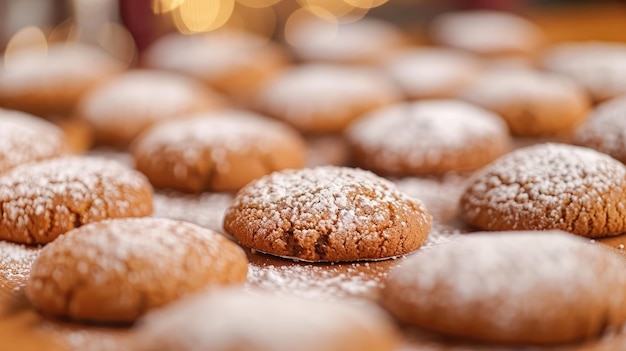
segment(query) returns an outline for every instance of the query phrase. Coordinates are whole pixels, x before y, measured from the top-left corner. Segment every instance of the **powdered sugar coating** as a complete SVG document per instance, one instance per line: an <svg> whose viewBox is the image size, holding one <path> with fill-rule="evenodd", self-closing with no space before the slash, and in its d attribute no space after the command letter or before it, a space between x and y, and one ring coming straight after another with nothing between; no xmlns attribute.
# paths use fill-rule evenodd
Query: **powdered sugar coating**
<svg viewBox="0 0 626 351"><path fill-rule="evenodd" d="M182 301L147 316L140 327L136 345L137 350L187 351L200 350L226 351L233 350L284 351L292 350L307 351L367 350L392 351L396 345L396 333L389 320L381 311L367 304L357 306L344 303L308 300L288 295L277 295L261 292L247 293L231 289L226 289L204 293Z"/></svg>
<svg viewBox="0 0 626 351"><path fill-rule="evenodd" d="M562 43L550 49L545 55L542 64L546 69L569 76L585 88L595 101L603 101L626 93L626 56L626 43L592 41L579 43Z"/></svg>
<svg viewBox="0 0 626 351"><path fill-rule="evenodd" d="M469 234L466 238L415 254L389 273L382 300L398 318L422 327L454 335L497 342L518 343L554 343L572 341L601 334L606 329L620 325L626 318L626 279L620 272L625 266L620 257L599 246L589 244L571 235L555 231L551 232L530 232Z"/></svg>
<svg viewBox="0 0 626 351"><path fill-rule="evenodd" d="M33 265L26 295L39 309L54 314L60 314L79 319L111 321L122 321L131 320L147 310L165 304L179 297L209 285L229 284L243 281L246 276L246 257L241 249L219 234L192 224L173 220L152 218L131 218L104 221L90 224L67 233L45 247ZM89 305L95 303L104 305L105 315L98 315L97 309Z"/></svg>
<svg viewBox="0 0 626 351"><path fill-rule="evenodd" d="M538 48L543 40L543 35L533 23L519 16L504 12L484 10L449 12L435 18L431 24L430 29L431 37L436 43L484 55L509 55L513 54L528 55Z"/></svg>
<svg viewBox="0 0 626 351"><path fill-rule="evenodd" d="M0 288L11 289L25 285L29 277L32 264L38 256L40 252L39 248L32 247L1 241L0 242L0 277L1 281Z"/></svg>
<svg viewBox="0 0 626 351"><path fill-rule="evenodd" d="M225 216L224 229L233 235L245 246L275 255L313 261L348 261L387 258L404 254L419 248L423 243L431 226L431 216L420 202L398 191L394 184L369 172L357 169L327 166L300 170L287 170L273 173L250 183L239 192Z"/></svg>
<svg viewBox="0 0 626 351"><path fill-rule="evenodd" d="M471 224L487 230L535 230L558 229L584 236L595 237L620 234L626 231L624 199L626 195L626 167L613 158L590 149L562 144L542 144L517 150L504 156L482 170L469 184L461 199L463 218Z"/></svg>
<svg viewBox="0 0 626 351"><path fill-rule="evenodd" d="M418 102L397 104L373 112L362 117L347 129L346 136L356 151L357 159L363 166L388 174L410 174L441 173L454 170L465 170L476 169L498 157L508 150L510 142L506 125L497 115L464 102L452 100L426 100ZM484 152L476 159L476 150Z"/></svg>
<svg viewBox="0 0 626 351"><path fill-rule="evenodd" d="M477 76L481 69L479 62L475 57L460 51L445 49L437 49L421 48L403 52L386 63L385 68L388 73L402 88L411 99L434 98L449 98L454 96L457 92L468 84Z"/></svg>
<svg viewBox="0 0 626 351"><path fill-rule="evenodd" d="M626 162L626 97L618 97L602 104L593 111L585 123L578 128L574 137L576 143L587 146L608 154L624 163Z"/></svg>
<svg viewBox="0 0 626 351"><path fill-rule="evenodd" d="M6 240L24 243L46 243L53 240L59 235L84 224L109 218L124 217L137 217L149 215L152 211L152 188L144 176L113 161L88 157L65 157L16 167L0 177L0 237Z"/></svg>
<svg viewBox="0 0 626 351"><path fill-rule="evenodd" d="M390 80L372 69L321 64L309 64L296 67L284 72L269 82L260 93L260 104L267 113L283 120L303 131L310 132L337 132L342 130L353 120L363 113L381 106L400 100L402 95Z"/></svg>
<svg viewBox="0 0 626 351"><path fill-rule="evenodd" d="M0 174L18 165L35 161L56 157L61 155L66 152L65 135L61 129L52 124L25 113L11 110L0 109Z"/></svg>

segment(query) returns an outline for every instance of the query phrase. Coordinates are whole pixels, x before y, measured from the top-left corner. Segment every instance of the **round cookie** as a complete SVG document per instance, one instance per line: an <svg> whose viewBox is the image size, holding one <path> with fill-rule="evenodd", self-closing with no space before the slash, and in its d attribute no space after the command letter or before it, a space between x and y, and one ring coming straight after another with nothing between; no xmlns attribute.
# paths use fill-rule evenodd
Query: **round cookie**
<svg viewBox="0 0 626 351"><path fill-rule="evenodd" d="M500 158L480 171L469 184L461 198L461 216L470 224L484 230L539 230L558 229L579 235L592 238L616 235L626 232L626 210L624 203L626 196L626 167L611 157L587 148L561 144L541 144L517 150Z"/></svg>
<svg viewBox="0 0 626 351"><path fill-rule="evenodd" d="M345 134L351 145L353 157L358 165L381 174L398 175L442 174L451 171L467 171L477 169L492 161L508 151L511 143L506 124L495 114L461 101L451 100L425 100L417 102L397 104L373 112L364 116L349 127Z"/></svg>
<svg viewBox="0 0 626 351"><path fill-rule="evenodd" d="M180 72L194 76L205 82L214 88L232 97L241 102L246 103L250 97L264 82L286 66L289 62L289 57L282 47L263 38L250 33L238 32L222 30L205 34L200 34L191 36L178 34L168 35L155 42L145 53L143 59L143 64L149 68L170 70Z"/></svg>
<svg viewBox="0 0 626 351"><path fill-rule="evenodd" d="M67 147L63 131L52 124L28 114L22 112L2 109L0 109L0 173L3 173L18 165L60 156L67 152Z"/></svg>
<svg viewBox="0 0 626 351"><path fill-rule="evenodd" d="M420 327L459 337L489 342L524 345L535 344L543 345L574 342L597 337L610 329L619 327L626 319L626 277L622 273L625 263L620 256L599 245L593 245L571 235L555 231L551 232L521 232L470 234L465 238L415 254L389 273L382 294L382 303L401 321Z"/></svg>
<svg viewBox="0 0 626 351"><path fill-rule="evenodd" d="M569 76L585 88L594 101L598 102L610 99L626 93L626 44L614 42L584 42L582 43L563 43L555 46L548 50L543 58L542 65L545 69Z"/></svg>
<svg viewBox="0 0 626 351"><path fill-rule="evenodd" d="M403 90L407 96L412 99L452 98L475 79L481 71L481 66L478 60L473 56L463 52L449 49L435 48L421 48L403 52L387 62L384 67L386 71L391 77Z"/></svg>
<svg viewBox="0 0 626 351"><path fill-rule="evenodd" d="M181 75L165 72L141 70L136 70L120 75L90 91L79 103L76 114L91 125L97 142L103 144L117 146L123 146L127 145L144 130L161 121L175 118L195 112L206 110L215 110L223 105L223 99L200 83L192 79Z"/></svg>
<svg viewBox="0 0 626 351"><path fill-rule="evenodd" d="M206 287L241 283L245 281L247 273L247 259L242 249L218 233L189 223L159 218L133 218L110 220L94 223L70 231L45 247L33 264L26 290L26 295L35 308L46 314L67 317L77 320L107 322L132 322L147 311L166 304L188 294Z"/></svg>
<svg viewBox="0 0 626 351"><path fill-rule="evenodd" d="M149 314L139 324L134 350L187 351L205 350L220 351L245 350L268 351L390 351L397 349L399 334L388 317L379 309L370 304L353 305L346 302L333 302L304 299L291 295L278 295L261 291L250 293L230 288L203 293L181 301Z"/></svg>
<svg viewBox="0 0 626 351"><path fill-rule="evenodd" d="M143 175L116 162L94 157L65 157L19 166L0 176L0 239L18 243L43 244L52 241L65 232L89 223L111 218L149 216L152 211L152 187Z"/></svg>
<svg viewBox="0 0 626 351"><path fill-rule="evenodd" d="M477 10L473 11L448 12L438 16L431 22L429 29L430 37L436 44L455 48L471 52L480 55L489 57L506 56L531 56L537 52L543 44L544 38L538 27L524 18L510 13L485 10Z"/></svg>
<svg viewBox="0 0 626 351"><path fill-rule="evenodd" d="M327 62L341 64L371 64L380 62L407 45L408 41L404 34L391 24L383 21L370 18L364 18L354 22L344 23L334 23L314 17L300 20L289 27L286 34L292 50L299 59L306 61Z"/></svg>
<svg viewBox="0 0 626 351"><path fill-rule="evenodd" d="M46 55L35 49L22 49L18 52L13 53L10 63L4 69L0 69L0 107L10 108L27 112L40 116L65 115L70 114L75 105L87 90L99 83L124 69L125 65L97 48L74 43L49 44Z"/></svg>
<svg viewBox="0 0 626 351"><path fill-rule="evenodd" d="M589 147L610 155L623 163L626 163L626 96L608 101L597 107L591 114L584 124L579 127L574 136L574 142L581 145Z"/></svg>
<svg viewBox="0 0 626 351"><path fill-rule="evenodd" d="M569 132L579 125L587 115L590 107L590 102L584 90L573 81L562 76L523 69L493 70L466 88L460 95L462 99L497 113L506 121L512 134L517 136L532 137Z"/></svg>
<svg viewBox="0 0 626 351"><path fill-rule="evenodd" d="M420 202L399 191L394 184L369 172L357 169L327 166L307 169L276 172L252 182L238 192L233 202L226 212L223 228L245 246L269 254L306 261L327 261L331 262L384 259L403 255L418 249L424 242L430 230L432 218Z"/></svg>
<svg viewBox="0 0 626 351"><path fill-rule="evenodd" d="M311 64L295 67L279 75L268 83L260 93L258 99L260 109L266 114L282 120L307 133L337 133L342 131L345 127L362 114L402 99L402 95L391 80L372 69L319 64Z"/></svg>
<svg viewBox="0 0 626 351"><path fill-rule="evenodd" d="M283 124L249 112L239 111L225 111L194 115L187 118L160 123L149 129L137 139L132 149L137 169L146 174L155 187L168 188L189 192L237 190L252 180L277 170L303 167L306 160L306 145L301 137L294 130Z"/></svg>

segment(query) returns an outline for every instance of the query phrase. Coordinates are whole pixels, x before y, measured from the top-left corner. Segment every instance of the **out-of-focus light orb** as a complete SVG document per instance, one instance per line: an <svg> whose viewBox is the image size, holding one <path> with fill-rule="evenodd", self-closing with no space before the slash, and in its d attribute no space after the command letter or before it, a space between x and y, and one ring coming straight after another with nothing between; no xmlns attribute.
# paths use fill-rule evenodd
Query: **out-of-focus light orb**
<svg viewBox="0 0 626 351"><path fill-rule="evenodd" d="M337 21L337 18L344 16L350 13L355 7L343 1L339 0L298 0L302 7L314 15L325 20L330 21Z"/></svg>
<svg viewBox="0 0 626 351"><path fill-rule="evenodd" d="M57 42L78 41L80 34L80 28L77 26L72 18L68 18L53 28L49 33L47 38L49 43Z"/></svg>
<svg viewBox="0 0 626 351"><path fill-rule="evenodd" d="M170 12L178 8L181 4L185 2L185 0L152 0L152 5L151 3L153 13L157 14L161 14Z"/></svg>
<svg viewBox="0 0 626 351"><path fill-rule="evenodd" d="M4 55L4 65L8 70L14 63L16 64L20 63L12 60L18 60L16 53L22 49L26 48L33 49L33 53L40 53L42 58L46 58L47 54L48 45L45 34L38 27L30 26L20 30L13 35L7 44Z"/></svg>
<svg viewBox="0 0 626 351"><path fill-rule="evenodd" d="M238 4L236 4L232 15L224 26L224 28L228 29L251 32L261 37L265 38L269 41L273 35L276 28L277 18L275 11L273 7L257 8L251 8Z"/></svg>
<svg viewBox="0 0 626 351"><path fill-rule="evenodd" d="M264 8L272 6L277 3L281 1L282 0L235 0L240 4L248 7L255 8Z"/></svg>
<svg viewBox="0 0 626 351"><path fill-rule="evenodd" d="M233 12L235 0L186 0L172 12L175 26L182 34L191 34L212 31L221 27L226 23L231 16Z"/></svg>
<svg viewBox="0 0 626 351"><path fill-rule="evenodd" d="M317 9L317 14L310 13L309 9L302 8L295 11L290 15L285 24L285 40L291 45L295 47L311 45L309 36L303 36L300 29L302 24L314 20L319 21L318 14L321 14L328 23L319 29L313 39L314 40L322 42L332 41L337 36L339 25L338 19L331 13L322 9Z"/></svg>
<svg viewBox="0 0 626 351"><path fill-rule="evenodd" d="M354 7L360 8L363 9L369 9L377 7L382 5L389 1L390 0L341 0L344 2Z"/></svg>
<svg viewBox="0 0 626 351"><path fill-rule="evenodd" d="M136 46L132 36L128 30L123 26L117 23L110 22L103 25L98 32L97 41L103 48L126 63L131 64L135 57L136 53Z"/></svg>

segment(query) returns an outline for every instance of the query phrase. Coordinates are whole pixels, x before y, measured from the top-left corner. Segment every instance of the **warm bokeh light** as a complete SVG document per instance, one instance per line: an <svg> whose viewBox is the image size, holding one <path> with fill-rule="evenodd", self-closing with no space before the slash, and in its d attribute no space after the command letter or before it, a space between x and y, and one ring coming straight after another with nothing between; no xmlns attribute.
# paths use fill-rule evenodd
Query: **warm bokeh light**
<svg viewBox="0 0 626 351"><path fill-rule="evenodd" d="M250 8L237 3L232 15L224 26L226 28L235 30L251 32L268 39L272 37L276 28L277 18L275 11L273 7L257 8Z"/></svg>
<svg viewBox="0 0 626 351"><path fill-rule="evenodd" d="M270 7L275 4L281 1L282 0L236 0L239 4L252 8L265 8Z"/></svg>
<svg viewBox="0 0 626 351"><path fill-rule="evenodd" d="M48 35L48 42L52 43L53 42L78 41L80 34L80 29L74 22L71 18L62 22L53 28Z"/></svg>
<svg viewBox="0 0 626 351"><path fill-rule="evenodd" d="M41 49L32 51L34 52L41 52L42 57L46 57L48 45L45 35L41 29L33 26L29 26L20 30L13 35L6 46L4 57L4 64L6 68L10 68L14 63L17 64L20 62L14 62L14 56L16 61L19 59L14 54L22 49L26 48L33 49Z"/></svg>
<svg viewBox="0 0 626 351"><path fill-rule="evenodd" d="M185 2L185 0L152 0L152 9L155 14L161 14L170 12L178 8L181 4Z"/></svg>
<svg viewBox="0 0 626 351"><path fill-rule="evenodd" d="M234 0L186 0L172 12L175 26L182 34L191 34L211 31L219 28L225 24L232 15L234 6Z"/></svg>
<svg viewBox="0 0 626 351"><path fill-rule="evenodd" d="M117 23L107 23L98 31L97 42L106 50L123 61L129 64L134 60L136 53L136 46L131 34L125 27Z"/></svg>
<svg viewBox="0 0 626 351"><path fill-rule="evenodd" d="M328 21L336 21L337 18L344 16L350 13L355 7L343 1L337 0L298 0L302 7L311 13L318 17Z"/></svg>
<svg viewBox="0 0 626 351"><path fill-rule="evenodd" d="M344 2L352 6L363 9L369 9L377 7L382 5L389 1L390 0L341 0Z"/></svg>

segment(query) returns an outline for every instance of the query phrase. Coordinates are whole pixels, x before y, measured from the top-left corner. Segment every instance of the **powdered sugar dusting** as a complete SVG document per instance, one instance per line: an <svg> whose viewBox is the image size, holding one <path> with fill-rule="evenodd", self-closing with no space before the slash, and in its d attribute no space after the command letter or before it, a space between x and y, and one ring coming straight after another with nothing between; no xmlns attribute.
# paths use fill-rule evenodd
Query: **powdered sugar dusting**
<svg viewBox="0 0 626 351"><path fill-rule="evenodd" d="M451 220L457 215L459 200L468 182L468 176L450 173L445 175L441 179L410 177L402 178L393 180L400 190L404 192L408 195L421 200L434 218L440 221L444 221Z"/></svg>
<svg viewBox="0 0 626 351"><path fill-rule="evenodd" d="M59 128L52 124L22 112L2 109L0 109L0 174L18 165L48 158L59 156L65 152L65 137L63 131Z"/></svg>
<svg viewBox="0 0 626 351"><path fill-rule="evenodd" d="M621 97L609 101L601 105L590 115L585 124L579 127L575 135L575 141L580 144L585 145L606 153L618 159L623 162L626 162L626 97Z"/></svg>
<svg viewBox="0 0 626 351"><path fill-rule="evenodd" d="M0 241L0 287L6 289L11 289L25 284L30 275L31 266L34 261L39 255L40 249L35 247L27 247L27 246Z"/></svg>

